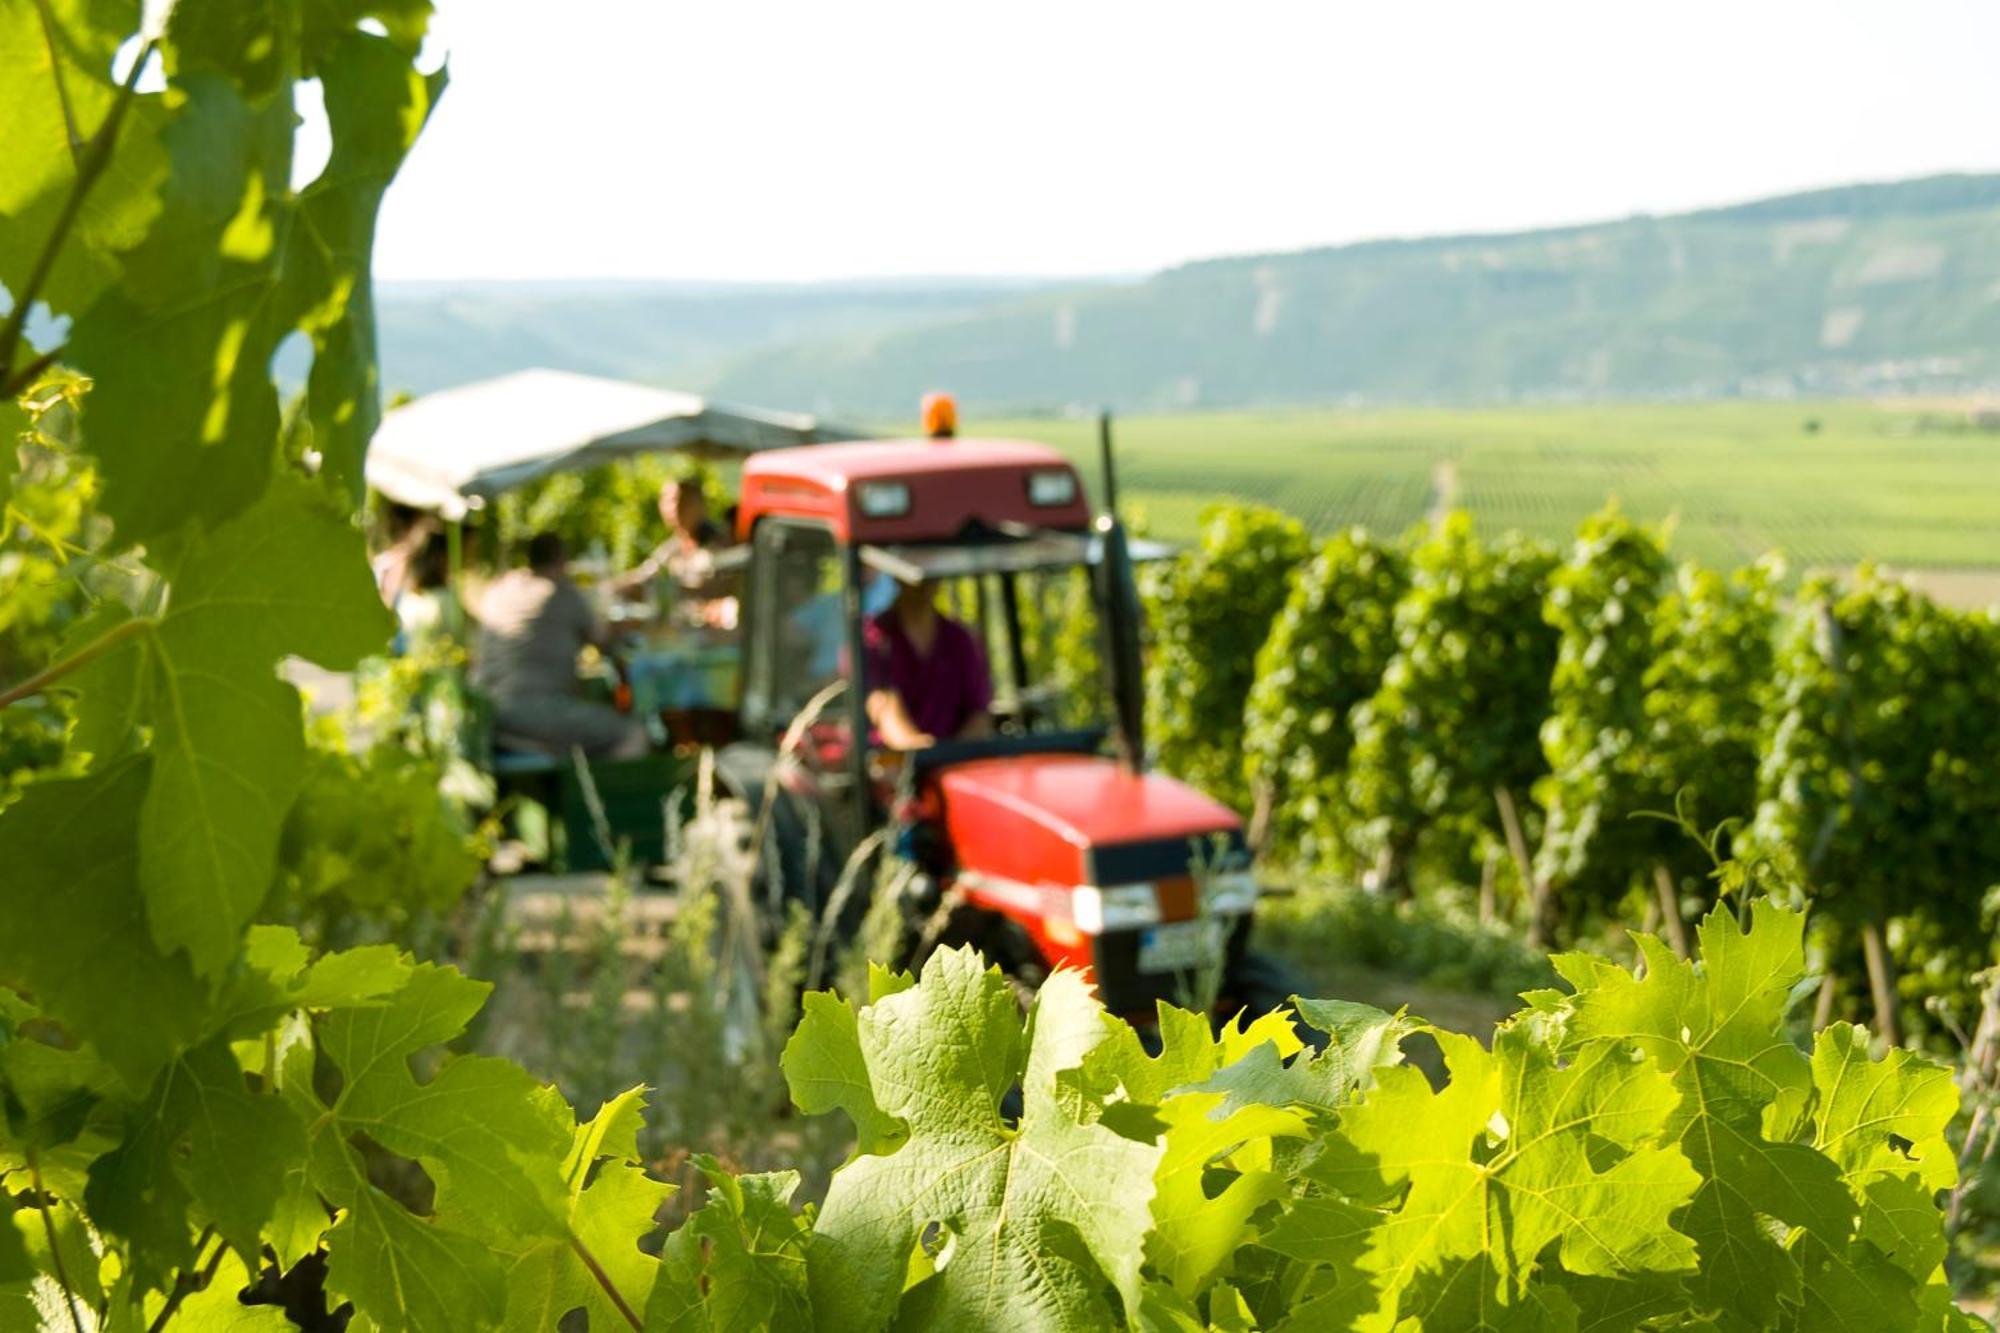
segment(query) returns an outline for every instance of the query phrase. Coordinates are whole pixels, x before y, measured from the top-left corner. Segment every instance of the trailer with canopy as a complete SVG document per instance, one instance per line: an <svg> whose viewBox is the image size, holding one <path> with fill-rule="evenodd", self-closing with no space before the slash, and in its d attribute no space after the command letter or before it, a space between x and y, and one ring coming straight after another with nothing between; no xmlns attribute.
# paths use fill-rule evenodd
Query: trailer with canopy
<svg viewBox="0 0 2000 1333"><path fill-rule="evenodd" d="M390 502L437 515L444 525L450 580L457 587L463 579L463 525L501 495L560 473L588 471L643 454L680 454L710 462L735 462L764 451L856 438L809 415L724 406L694 394L555 369L524 370L422 396L389 410L370 445L366 476L371 489ZM599 865L611 854L590 824L580 784L589 783L610 817L614 837L627 839L640 857L662 839L661 797L686 779L687 759L668 750L643 761L593 764L587 775L567 757L516 745L492 734L489 707L466 686L471 720L461 741L470 759L504 786L537 798L551 813L555 858L576 869ZM707 699L733 690L734 645L693 641L686 635L643 649L641 685L658 690L663 682L687 682L703 703L733 706L733 699ZM655 716L689 700L647 698L634 711ZM681 707L682 719L713 709Z"/></svg>

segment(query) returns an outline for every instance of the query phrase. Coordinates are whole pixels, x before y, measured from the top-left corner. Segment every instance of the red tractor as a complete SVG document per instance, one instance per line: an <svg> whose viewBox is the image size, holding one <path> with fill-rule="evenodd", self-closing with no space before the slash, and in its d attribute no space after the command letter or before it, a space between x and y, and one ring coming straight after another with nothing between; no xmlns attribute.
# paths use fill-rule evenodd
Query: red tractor
<svg viewBox="0 0 2000 1333"><path fill-rule="evenodd" d="M1282 970L1245 949L1258 889L1238 814L1176 780L1145 771L1137 561L1162 556L1167 548L1130 539L1115 517L1107 424L1104 453L1107 511L1093 519L1076 468L1050 447L1017 441L960 439L884 440L778 449L745 460L737 532L744 542L743 667L738 740L717 754L717 776L754 806L773 793L761 863L765 891L854 924L861 894L845 904L828 901L851 852L869 842L904 860L903 888L913 920L934 923L927 944L973 943L1029 987L1059 964L1088 970L1110 1010L1144 1021L1158 1000L1212 999L1221 1013L1279 1005L1292 991ZM995 688L993 736L891 752L872 735L861 689L850 688L855 663L864 662L864 622L888 582L935 581L987 646ZM1031 595L1077 578L1088 581L1104 678L1093 699L1060 698L1031 668ZM815 696L824 704L816 718L800 717Z"/></svg>

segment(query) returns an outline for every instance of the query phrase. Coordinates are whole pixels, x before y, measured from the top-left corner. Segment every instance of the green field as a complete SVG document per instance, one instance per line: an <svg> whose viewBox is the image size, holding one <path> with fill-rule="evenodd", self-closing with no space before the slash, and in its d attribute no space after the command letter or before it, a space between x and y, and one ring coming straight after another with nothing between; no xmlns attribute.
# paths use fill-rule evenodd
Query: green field
<svg viewBox="0 0 2000 1333"><path fill-rule="evenodd" d="M1391 533L1423 519L1443 494L1493 532L1516 528L1557 541L1570 537L1582 518L1614 497L1637 518L1674 520L1676 553L1729 567L1777 548L1796 569L1846 566L1867 559L1909 570L2000 570L2000 433L1971 429L1963 409L1840 402L1537 407L1521 409L1245 412L1136 417L1117 423L1121 485L1162 537L1188 537L1204 504L1219 498L1245 498L1284 507L1323 533L1352 523ZM1042 439L1072 451L1095 485L1094 424L1077 418L968 422L968 431Z"/></svg>

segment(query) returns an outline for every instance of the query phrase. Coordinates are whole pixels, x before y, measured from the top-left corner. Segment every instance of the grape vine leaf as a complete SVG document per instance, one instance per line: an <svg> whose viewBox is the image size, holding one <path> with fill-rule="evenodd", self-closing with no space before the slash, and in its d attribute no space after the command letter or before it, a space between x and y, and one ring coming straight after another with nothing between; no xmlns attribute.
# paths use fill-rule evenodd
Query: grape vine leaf
<svg viewBox="0 0 2000 1333"><path fill-rule="evenodd" d="M1276 1059L1298 1055L1303 1046L1286 1014L1270 1013L1245 1026L1241 1017L1213 1033L1208 1017L1162 1003L1158 1011L1159 1053L1147 1056L1129 1025L1091 1053L1086 1078L1114 1078L1132 1103L1151 1108L1163 1149L1155 1174L1154 1228L1145 1241L1148 1263L1183 1297L1193 1298L1226 1272L1235 1253L1257 1235L1250 1220L1262 1206L1291 1192L1290 1177L1273 1162L1274 1139L1302 1140L1309 1133L1305 1115L1284 1105L1252 1101L1229 1108L1224 1093L1189 1090L1210 1087L1218 1074L1262 1053ZM1216 1172L1228 1172L1228 1180L1217 1187Z"/></svg>
<svg viewBox="0 0 2000 1333"><path fill-rule="evenodd" d="M317 1025L319 1051L340 1075L340 1090L327 1102L314 1090L312 1046L301 1044L288 1055L284 1079L287 1095L306 1108L312 1155L311 1185L344 1212L327 1236L330 1288L354 1300L358 1309L383 1327L468 1327L498 1323L506 1309L503 1251L517 1253L539 1238L566 1239L570 1215L562 1170L574 1147L574 1118L523 1069L490 1057L450 1057L427 1083L416 1081L411 1059L462 1031L491 988L448 967L420 963L393 995L327 1012ZM419 1165L434 1187L434 1206L422 1214L373 1183L358 1145L365 1141Z"/></svg>
<svg viewBox="0 0 2000 1333"><path fill-rule="evenodd" d="M0 174L0 286L19 294L55 226L77 175L82 144L104 124L120 94L112 78L114 57L121 43L141 26L139 0L51 0L47 3L0 4L0 68L8 72L0 88L0 124L7 127L7 170ZM74 314L119 276L116 253L138 242L158 212L158 193L167 161L158 139L163 112L158 95L137 95L126 108L107 167L82 202L67 243L60 247L39 295L56 314Z"/></svg>
<svg viewBox="0 0 2000 1333"><path fill-rule="evenodd" d="M1800 1267L1771 1234L1764 1217L1808 1228L1832 1245L1844 1245L1856 1207L1833 1161L1807 1144L1788 1141L1785 1130L1803 1115L1811 1094L1811 1068L1783 1030L1786 996L1804 973L1803 916L1767 903L1754 906L1747 932L1729 910L1715 910L1699 927L1701 961L1680 960L1653 936L1637 936L1644 961L1644 977L1566 956L1555 959L1559 972L1579 988L1569 1029L1575 1039L1631 1044L1652 1057L1672 1079L1680 1100L1669 1129L1703 1181L1677 1224L1698 1246L1701 1271L1689 1281L1702 1308L1731 1311L1751 1326L1775 1323L1781 1303L1797 1304L1803 1294Z"/></svg>
<svg viewBox="0 0 2000 1333"><path fill-rule="evenodd" d="M153 737L153 769L140 820L140 877L154 938L164 950L185 949L198 973L213 975L234 959L242 930L270 888L282 824L304 777L305 758L298 693L274 674L280 659L294 653L335 669L349 668L384 642L391 626L369 579L358 532L315 486L286 475L257 504L220 528L193 538L174 567L170 605L137 636L92 666L121 685L143 673ZM102 734L106 709L129 719L132 703L117 687L95 694L88 686L78 705L86 724Z"/></svg>
<svg viewBox="0 0 2000 1333"><path fill-rule="evenodd" d="M1800 1235L1795 1242L1803 1279L1801 1304L1792 1326L1800 1330L1838 1330L1842 1333L1873 1333L1877 1330L1916 1329L1919 1311L1916 1282L1864 1242L1830 1244L1809 1231Z"/></svg>
<svg viewBox="0 0 2000 1333"><path fill-rule="evenodd" d="M55 688L77 699L69 739L72 750L88 756L93 763L103 767L126 752L146 718L149 700L147 661L143 653L127 651L110 654L77 668ZM73 624L62 645L61 658L67 660L133 619L133 612L122 603L107 599Z"/></svg>
<svg viewBox="0 0 2000 1333"><path fill-rule="evenodd" d="M189 42L187 59L172 72L177 110L161 135L171 162L160 219L123 258L123 277L80 319L65 359L94 377L87 430L104 475L103 506L123 543L147 542L196 518L212 526L243 510L263 492L276 454L280 410L269 367L281 341L297 328L314 338L317 353L307 392L324 465L351 501L359 498L361 452L380 412L366 258L382 193L423 124L443 79L415 74L407 44L356 30L338 38L317 64L336 147L324 173L297 196L290 189L294 117L289 86L266 93L264 63L289 43L263 41L212 5L180 5L171 21Z"/></svg>
<svg viewBox="0 0 2000 1333"><path fill-rule="evenodd" d="M1291 1259L1320 1267L1307 1280L1297 1300L1289 1303L1284 1319L1276 1326L1281 1330L1307 1330L1353 1326L1356 1322L1380 1306L1380 1280L1361 1266L1382 1213L1323 1193L1295 1199L1259 1240L1264 1248Z"/></svg>
<svg viewBox="0 0 2000 1333"><path fill-rule="evenodd" d="M184 1333L289 1333L297 1328L280 1305L244 1305L237 1296L257 1280L235 1251L225 1251L219 1258L216 1267L206 1286L188 1295L166 1326ZM156 1318L166 1299L163 1295L148 1299L147 1313Z"/></svg>
<svg viewBox="0 0 2000 1333"><path fill-rule="evenodd" d="M0 1190L0 1288L31 1281L36 1271L20 1232L16 1228L16 1213L19 1206L12 1192ZM8 1313L5 1303L0 1303L0 1316Z"/></svg>
<svg viewBox="0 0 2000 1333"><path fill-rule="evenodd" d="M488 1056L451 1057L427 1083L418 1084L408 1064L419 1051L456 1036L485 1000L491 985L469 979L453 968L427 964L415 967L406 985L389 1002L332 1011L320 1028L321 1050L344 1074L344 1086L329 1109L337 1134L364 1133L390 1151L416 1160L443 1176L438 1192L499 1235L564 1235L567 1209L559 1171L571 1148L571 1132L542 1097L542 1086L520 1066Z"/></svg>
<svg viewBox="0 0 2000 1333"><path fill-rule="evenodd" d="M421 1217L371 1182L364 1166L336 1135L321 1133L313 1139L313 1177L318 1187L342 1209L342 1215L324 1237L328 1253L327 1288L332 1295L354 1301L357 1311L382 1328L487 1328L499 1322L505 1309L504 1273L497 1252L486 1243L447 1224L443 1217Z"/></svg>
<svg viewBox="0 0 2000 1333"><path fill-rule="evenodd" d="M239 1253L257 1253L263 1229L278 1205L288 1165L305 1154L306 1132L293 1107L280 1097L251 1090L226 1041L210 1041L179 1056L162 1070L148 1096L127 1110L122 1142L92 1165L85 1200L97 1225L140 1242L135 1252L151 1262L140 1266L142 1278L165 1277L152 1263L189 1264L195 1257L186 1226L189 1215L204 1216Z"/></svg>
<svg viewBox="0 0 2000 1333"><path fill-rule="evenodd" d="M1695 1246L1668 1223L1701 1182L1679 1150L1660 1141L1678 1099L1667 1076L1652 1064L1605 1045L1584 1050L1563 1066L1521 1026L1499 1029L1490 1055L1468 1036L1438 1032L1451 1080L1436 1093L1421 1072L1404 1066L1379 1070L1376 1089L1341 1114L1337 1180L1369 1182L1363 1198L1392 1199L1357 1266L1376 1277L1386 1310L1430 1310L1426 1326L1477 1327L1497 1309L1556 1310L1567 1304L1533 1289L1538 1257L1554 1244L1564 1271L1581 1276L1671 1273L1694 1268ZM1285 1243L1282 1220L1272 1244Z"/></svg>
<svg viewBox="0 0 2000 1333"><path fill-rule="evenodd" d="M506 1330L533 1333L556 1327L571 1310L584 1310L589 1328L600 1331L629 1325L582 1257L588 1253L633 1312L645 1310L661 1262L638 1249L638 1241L655 1228L654 1216L674 1187L651 1180L635 1162L645 1089L637 1086L605 1102L590 1122L577 1127L562 1169L568 1204L569 1236L542 1238L514 1257L507 1275Z"/></svg>
<svg viewBox="0 0 2000 1333"><path fill-rule="evenodd" d="M8 868L9 892L0 893L0 980L36 996L45 1012L95 1049L137 1093L149 1087L161 1066L198 1036L207 995L183 958L160 953L152 942L138 880L142 802L149 785L149 761L131 758L83 779L33 783L0 818L0 863Z"/></svg>
<svg viewBox="0 0 2000 1333"><path fill-rule="evenodd" d="M1329 1038L1323 1050L1301 1050L1295 1037L1287 1047L1270 1040L1253 1045L1200 1084L1197 1090L1225 1094L1212 1115L1230 1115L1247 1105L1303 1106L1332 1111L1358 1090L1369 1086L1376 1070L1399 1064L1403 1058L1400 1042L1430 1026L1400 1010L1393 1015L1368 1005L1341 1001L1296 1000L1298 1017Z"/></svg>
<svg viewBox="0 0 2000 1333"><path fill-rule="evenodd" d="M301 233L312 243L298 246L292 281L319 295L300 321L314 343L314 358L307 385L307 409L324 475L344 485L349 501L358 507L364 496L363 458L382 414L370 256L381 199L445 87L444 71L425 76L412 68L408 44L350 30L330 45L320 66L329 118L333 120L334 150L322 174L299 195Z"/></svg>
<svg viewBox="0 0 2000 1333"><path fill-rule="evenodd" d="M795 1171L732 1176L712 1157L698 1156L694 1159L710 1183L708 1202L670 1237L661 1255L661 1276L646 1312L645 1333L724 1333L728 1330L754 1328L775 1333L809 1333L815 1328L806 1275L810 1219L793 1212L790 1200L800 1181Z"/></svg>
<svg viewBox="0 0 2000 1333"><path fill-rule="evenodd" d="M933 953L916 987L882 998L861 1011L851 1038L823 1026L827 1039L853 1042L837 1063L865 1065L874 1112L906 1123L909 1139L891 1152L860 1156L836 1173L807 1250L811 1302L821 1330L881 1329L904 1307L921 1307L931 1322L998 1328L1095 1327L1115 1320L1101 1293L1115 1289L1127 1317L1138 1312L1142 1253L1160 1146L1124 1138L1100 1121L1101 1103L1064 1075L1080 1068L1112 1028L1078 974L1059 971L1040 989L1024 1035L1011 987L969 949ZM904 1277L920 1247L936 1270L905 1294ZM1019 1082L1024 1108L1018 1127L1001 1117L1000 1100Z"/></svg>
<svg viewBox="0 0 2000 1333"><path fill-rule="evenodd" d="M1813 1083L1818 1094L1813 1117L1813 1146L1831 1158L1857 1193L1886 1178L1912 1176L1928 1191L1950 1188L1957 1180L1957 1164L1944 1132L1958 1109L1959 1095L1949 1069L1903 1048L1891 1048L1880 1061L1869 1058L1869 1033L1851 1023L1835 1023L1816 1034L1811 1063Z"/></svg>
<svg viewBox="0 0 2000 1333"><path fill-rule="evenodd" d="M63 1150L77 1139L100 1103L122 1091L119 1078L91 1048L76 1046L73 1036L52 1024L32 1005L10 990L0 987L0 1176L26 1166L31 1152L38 1154L46 1185L68 1194L81 1180L69 1178L71 1165Z"/></svg>
<svg viewBox="0 0 2000 1333"><path fill-rule="evenodd" d="M804 996L801 1021L784 1047L780 1062L795 1103L810 1115L838 1109L846 1112L856 1127L858 1155L889 1153L908 1138L907 1125L880 1110L859 1039L856 1012L848 1002L833 992L812 992Z"/></svg>

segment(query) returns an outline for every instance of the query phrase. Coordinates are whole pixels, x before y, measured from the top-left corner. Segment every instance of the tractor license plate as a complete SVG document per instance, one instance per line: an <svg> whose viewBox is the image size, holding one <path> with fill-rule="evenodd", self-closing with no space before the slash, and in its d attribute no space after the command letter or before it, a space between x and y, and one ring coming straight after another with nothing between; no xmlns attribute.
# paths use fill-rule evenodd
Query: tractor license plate
<svg viewBox="0 0 2000 1333"><path fill-rule="evenodd" d="M1223 922L1212 918L1160 925L1145 929L1141 935L1136 966L1140 972L1153 974L1188 970L1211 965L1220 960L1223 944Z"/></svg>

